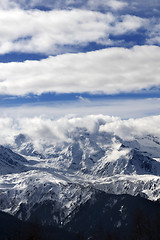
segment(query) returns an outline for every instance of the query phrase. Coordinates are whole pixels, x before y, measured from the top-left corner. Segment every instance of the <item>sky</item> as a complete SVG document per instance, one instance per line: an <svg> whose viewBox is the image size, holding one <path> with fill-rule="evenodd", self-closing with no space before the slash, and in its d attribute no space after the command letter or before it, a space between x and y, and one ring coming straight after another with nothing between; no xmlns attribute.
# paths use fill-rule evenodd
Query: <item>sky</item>
<svg viewBox="0 0 160 240"><path fill-rule="evenodd" d="M27 117L46 116L50 118L57 118L65 116L82 116L90 114L101 114L120 117L124 119L145 117L159 115L160 109L160 15L160 0L154 0L43 0L6 0L0 2L0 107L1 117Z"/></svg>

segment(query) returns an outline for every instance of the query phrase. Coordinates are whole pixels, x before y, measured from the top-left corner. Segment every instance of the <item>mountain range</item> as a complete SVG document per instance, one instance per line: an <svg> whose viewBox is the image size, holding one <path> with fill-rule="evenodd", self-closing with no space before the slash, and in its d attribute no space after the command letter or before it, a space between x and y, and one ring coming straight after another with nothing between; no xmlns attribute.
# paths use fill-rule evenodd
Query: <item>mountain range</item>
<svg viewBox="0 0 160 240"><path fill-rule="evenodd" d="M137 210L135 209L141 209L144 215L156 219L160 211L159 198L160 200L160 141L156 136L149 135L128 141L122 139L115 135L104 132L91 133L83 128L78 128L70 136L70 140L56 143L43 143L41 149L36 148L28 135L24 134L20 134L15 137L14 144L10 145L0 146L0 210L15 217L24 222L36 222L43 226L48 226L62 229L70 234L68 239L73 239L81 233L85 239L92 239L98 226L103 230L102 239L110 232L116 234L124 240L124 232L127 240L129 236L129 229L134 229L134 216ZM61 238L57 234L57 240ZM81 234L78 239L82 238ZM154 209L157 209L156 214Z"/></svg>

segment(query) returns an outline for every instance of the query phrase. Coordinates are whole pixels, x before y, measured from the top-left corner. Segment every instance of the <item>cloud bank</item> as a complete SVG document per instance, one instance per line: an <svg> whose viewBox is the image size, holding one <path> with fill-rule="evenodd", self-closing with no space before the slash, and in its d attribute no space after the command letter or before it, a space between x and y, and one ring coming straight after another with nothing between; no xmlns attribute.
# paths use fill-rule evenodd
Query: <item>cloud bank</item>
<svg viewBox="0 0 160 240"><path fill-rule="evenodd" d="M80 47L89 43L94 42L98 44L110 45L114 45L114 41L110 40L110 35L116 36L130 32L134 32L147 24L146 20L139 17L129 15L115 16L111 13L104 13L86 10L75 9L69 10L59 10L48 11L30 10L12 9L10 10L0 10L0 54L5 54L11 52L44 53L42 54L48 55L60 53L63 53L65 48L69 48L76 49L77 45Z"/></svg>
<svg viewBox="0 0 160 240"><path fill-rule="evenodd" d="M137 119L121 120L120 118L101 115L90 115L83 117L64 117L57 120L37 117L35 118L11 119L13 118L0 118L0 130L1 134L0 139L0 144L7 145L9 144L13 146L14 145L15 137L19 134L24 134L30 138L32 143L34 144L37 149L41 149L43 145L58 144L65 142L71 142L74 135L80 134L78 129L82 129L86 130L90 133L94 134L98 134L102 132L106 132L119 137L125 140L133 140L138 137L143 137L149 135L149 134L160 138L160 130L159 128L160 116L155 116Z"/></svg>
<svg viewBox="0 0 160 240"><path fill-rule="evenodd" d="M142 1L136 0L131 0L133 1L127 0L107 0L109 1L104 0L98 1L100 0L29 0L31 1L25 0L6 0L0 2L0 8L3 9L15 8L28 9L36 8L41 7L52 9L63 9L78 8L87 9L98 10L102 9L108 11L106 10L111 9L115 11L121 10L132 11L136 12L143 11L145 10L144 15L146 11L147 12L151 12L150 13L158 11L160 6L159 0L140 0Z"/></svg>
<svg viewBox="0 0 160 240"><path fill-rule="evenodd" d="M136 46L132 49L116 48L105 49L93 52L73 54L66 54L48 58L40 61L28 61L16 63L17 62L7 63L0 63L0 94L19 95L24 95L29 93L40 94L45 92L68 93L80 93L84 92L114 94L122 92L126 92L137 91L154 87L160 87L160 70L159 66L160 58L160 48L155 46Z"/></svg>
<svg viewBox="0 0 160 240"><path fill-rule="evenodd" d="M0 32L0 54L12 53L13 52L46 54L45 56L59 54L67 52L77 52L77 49L93 42L100 45L117 46L121 45L122 43L132 47L136 41L131 34L137 34L141 39L142 37L145 44L160 44L159 33L159 17L156 16L156 10L160 11L160 4L156 1L145 1L137 2L137 0L131 1L119 1L115 0L101 1L91 0L85 1L81 0L77 1L72 0L50 1L17 1L9 1L8 0L0 2L0 23L1 27ZM143 14L137 14L137 11L144 11L146 5L150 11L153 10L153 14L148 17L143 16ZM51 11L46 11L34 9L38 5L51 7ZM127 42L121 35L132 36L132 39ZM120 12L114 12L123 9L123 8L127 10ZM114 38L120 36L120 41ZM107 11L103 10L107 7ZM135 13L131 10L135 9Z"/></svg>

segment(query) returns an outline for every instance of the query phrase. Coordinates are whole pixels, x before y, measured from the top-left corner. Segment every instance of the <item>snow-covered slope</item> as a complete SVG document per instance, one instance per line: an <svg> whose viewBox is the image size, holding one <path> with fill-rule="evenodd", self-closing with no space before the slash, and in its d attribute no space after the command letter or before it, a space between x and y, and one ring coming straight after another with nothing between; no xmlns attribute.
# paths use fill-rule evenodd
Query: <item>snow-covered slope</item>
<svg viewBox="0 0 160 240"><path fill-rule="evenodd" d="M0 174L6 174L18 172L24 171L28 168L25 167L25 165L27 162L27 161L24 157L17 154L8 148L1 146L0 147Z"/></svg>
<svg viewBox="0 0 160 240"><path fill-rule="evenodd" d="M0 153L1 174L0 181L0 210L10 213L17 216L21 219L26 220L37 213L38 209L43 206L43 212L46 205L49 206L47 223L56 223L63 224L68 222L74 211L77 207L85 203L89 199L97 189L110 193L121 194L140 195L151 200L155 200L160 199L160 167L159 156L160 148L159 139L152 136L147 136L129 141L123 140L119 137L103 131L96 131L92 132L88 131L84 128L75 128L77 129L69 133L70 135L69 141L43 143L40 148L36 148L29 136L23 134L15 136L15 143L9 146L12 150L0 146ZM45 224L45 214L42 214L42 219Z"/></svg>
<svg viewBox="0 0 160 240"><path fill-rule="evenodd" d="M150 135L148 135L144 137L139 137L136 139L132 141L124 141L124 144L129 147L133 148L140 151L141 152L145 155L148 156L155 158L160 158L160 139L157 137Z"/></svg>
<svg viewBox="0 0 160 240"><path fill-rule="evenodd" d="M121 194L140 195L151 200L160 200L160 140L158 136L153 135L143 132L143 134L130 127L128 122L123 123L108 117L100 117L92 122L93 118L88 117L82 125L83 119L69 119L67 124L61 120L56 122L57 126L53 126L51 121L36 123L33 127L29 122L31 130L20 132L16 130L12 141L4 145L9 147L0 146L0 210L10 213L17 216L21 219L26 220L35 216L41 208L41 221L53 224L66 224L72 216L72 212L93 197L95 191L100 190L109 193ZM125 132L125 137L123 137L123 132ZM129 133L130 130L135 133ZM84 124L88 124L86 128Z"/></svg>

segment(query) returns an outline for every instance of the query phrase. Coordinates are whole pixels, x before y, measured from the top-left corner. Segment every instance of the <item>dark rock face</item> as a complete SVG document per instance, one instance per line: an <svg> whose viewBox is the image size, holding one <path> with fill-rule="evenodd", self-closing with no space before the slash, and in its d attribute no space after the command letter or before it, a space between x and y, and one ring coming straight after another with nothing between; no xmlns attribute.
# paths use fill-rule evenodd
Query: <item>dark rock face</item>
<svg viewBox="0 0 160 240"><path fill-rule="evenodd" d="M57 227L43 226L39 224L36 222L25 222L21 221L15 217L0 211L0 239L3 240L50 240L48 239L55 240L63 240L65 236L65 240L74 240L75 238L75 234L70 233L67 231Z"/></svg>
<svg viewBox="0 0 160 240"><path fill-rule="evenodd" d="M67 218L66 224L58 224L51 225L51 214L55 206L49 202L44 202L46 203L35 207L28 222L21 221L14 217L0 211L0 239L3 240L9 239L13 240L17 240L21 239L26 240L32 239L41 240L55 239L60 240L66 239L67 240L83 240L81 239L90 240L88 239L99 240L116 239L123 240L121 239L130 240L134 239L156 240L160 239L160 233L159 229L160 225L159 221L160 213L160 206L159 202L152 202L138 196L134 197L127 195L117 195L107 194L100 191L96 191L89 200L78 208L69 216Z"/></svg>
<svg viewBox="0 0 160 240"><path fill-rule="evenodd" d="M112 239L160 239L159 223L160 211L160 206L159 202L152 202L143 198L139 196L134 197L127 195L115 195L107 194L103 192L97 192L94 196L78 209L76 209L74 215L69 223L66 224L65 228L70 230L74 232L79 232L83 233L86 239L110 239L105 237L109 235L117 236L117 238L109 238ZM149 237L148 232L153 235L152 238L147 238ZM142 238L137 238L140 233Z"/></svg>
<svg viewBox="0 0 160 240"><path fill-rule="evenodd" d="M5 163L9 162L7 163L11 165L16 165L21 162L22 163L26 163L27 161L24 157L14 152L10 149L0 145L0 161L7 162Z"/></svg>

